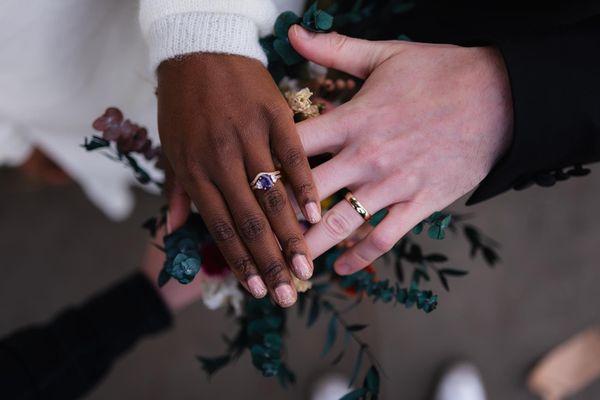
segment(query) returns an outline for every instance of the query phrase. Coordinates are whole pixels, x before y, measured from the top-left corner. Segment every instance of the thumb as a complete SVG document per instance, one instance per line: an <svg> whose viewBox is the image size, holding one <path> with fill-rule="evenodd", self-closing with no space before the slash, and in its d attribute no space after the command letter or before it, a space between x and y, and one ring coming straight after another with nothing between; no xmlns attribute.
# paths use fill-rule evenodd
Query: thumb
<svg viewBox="0 0 600 400"><path fill-rule="evenodd" d="M333 32L329 33L317 33L311 32L296 24L291 27L288 33L290 42L296 51L307 59L323 66L348 73L359 78L364 79L380 64L392 54L392 47L390 43L371 41L353 38Z"/></svg>

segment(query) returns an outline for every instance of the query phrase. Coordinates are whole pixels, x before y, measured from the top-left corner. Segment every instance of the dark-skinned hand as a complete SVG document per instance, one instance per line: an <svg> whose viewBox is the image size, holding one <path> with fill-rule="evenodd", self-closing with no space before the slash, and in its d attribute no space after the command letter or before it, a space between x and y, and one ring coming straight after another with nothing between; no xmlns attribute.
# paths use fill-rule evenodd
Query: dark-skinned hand
<svg viewBox="0 0 600 400"><path fill-rule="evenodd" d="M259 173L281 170L307 220L316 224L320 219L319 195L313 182L310 168L294 124L292 113L269 73L260 62L243 56L199 53L162 62L158 69L158 125L163 150L170 165L167 169L167 194L169 202L168 228L172 230L183 224L189 212L190 197L232 270L245 288L256 297L264 297L269 291L279 306L288 307L295 303L297 296L290 273L303 280L310 278L313 270L312 258L304 241L301 229L281 181L268 190L253 190L248 183Z"/></svg>

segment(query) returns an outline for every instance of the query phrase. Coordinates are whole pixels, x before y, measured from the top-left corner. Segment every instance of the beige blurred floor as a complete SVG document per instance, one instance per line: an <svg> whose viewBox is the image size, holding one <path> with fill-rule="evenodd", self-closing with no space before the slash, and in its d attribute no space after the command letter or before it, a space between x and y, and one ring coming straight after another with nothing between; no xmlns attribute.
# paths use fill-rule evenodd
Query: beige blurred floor
<svg viewBox="0 0 600 400"><path fill-rule="evenodd" d="M383 379L383 399L426 399L435 374L444 362L461 357L472 359L482 370L491 399L532 399L524 387L524 373L543 353L569 336L600 321L600 215L598 211L600 196L600 173L597 167L591 176L562 183L551 189L534 188L520 193L511 193L470 209L478 214L474 222L503 244L503 263L494 270L467 261L465 245L457 240L441 244L452 257L454 266L468 266L472 272L468 277L451 281L452 294L442 293L440 309L429 315L385 306L363 307L354 320L372 324L366 336L373 345L390 379ZM24 182L11 172L0 171L0 336L24 324L46 319L62 306L79 301L135 268L146 237L139 224L160 206L159 200L140 193L138 209L128 221L118 224L109 222L84 197L76 187L41 189ZM197 304L178 316L175 329L161 336L145 341L118 363L107 378L88 399L109 399L306 399L306 387L312 379L330 368L319 357L325 328L323 323L308 334L299 321L293 321L289 358L300 380L296 387L285 391L275 382L261 378L244 357L235 367L226 370L208 382L194 359L195 354L217 354L222 347L219 334L233 328L220 313L210 313ZM574 398L579 400L600 398L600 381ZM347 361L335 369L346 372L350 368Z"/></svg>

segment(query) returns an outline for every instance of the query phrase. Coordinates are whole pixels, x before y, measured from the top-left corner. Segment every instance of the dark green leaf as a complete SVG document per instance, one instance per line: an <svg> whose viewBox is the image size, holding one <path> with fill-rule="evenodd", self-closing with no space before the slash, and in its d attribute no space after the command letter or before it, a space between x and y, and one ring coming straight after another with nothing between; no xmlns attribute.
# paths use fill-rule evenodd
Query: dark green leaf
<svg viewBox="0 0 600 400"><path fill-rule="evenodd" d="M369 222L372 226L376 226L384 219L388 212L388 210L387 209L383 209L379 211L374 215L372 217L369 221Z"/></svg>
<svg viewBox="0 0 600 400"><path fill-rule="evenodd" d="M197 359L201 364L203 370L210 376L227 365L230 362L231 358L228 354L224 356L217 357L211 358L198 356Z"/></svg>
<svg viewBox="0 0 600 400"><path fill-rule="evenodd" d="M450 225L452 218L453 217L449 214L448 214L441 220L440 225L441 229L445 229Z"/></svg>
<svg viewBox="0 0 600 400"><path fill-rule="evenodd" d="M320 31L327 31L331 29L333 25L333 16L325 12L319 10L315 15L315 28Z"/></svg>
<svg viewBox="0 0 600 400"><path fill-rule="evenodd" d="M274 33L277 38L283 39L287 39L289 30L292 25L300 23L301 20L300 17L291 11L282 12L278 17L275 22L274 29Z"/></svg>
<svg viewBox="0 0 600 400"><path fill-rule="evenodd" d="M442 274L452 276L463 276L468 274L468 272L469 271L446 268L447 269L441 269L438 271Z"/></svg>
<svg viewBox="0 0 600 400"><path fill-rule="evenodd" d="M293 65L298 63L303 60L303 57L294 50L287 38L285 39L278 38L273 41L273 46L278 55L282 58L283 62L287 65Z"/></svg>
<svg viewBox="0 0 600 400"><path fill-rule="evenodd" d="M447 280L443 273L442 273L439 271L437 271L439 279L446 291L449 291L449 285Z"/></svg>
<svg viewBox="0 0 600 400"><path fill-rule="evenodd" d="M418 235L421 233L424 227L424 226L423 222L421 222L415 226L412 230L412 233Z"/></svg>
<svg viewBox="0 0 600 400"><path fill-rule="evenodd" d="M346 329L351 332L357 332L362 330L368 327L368 325L364 324L352 324L354 325L349 325Z"/></svg>
<svg viewBox="0 0 600 400"><path fill-rule="evenodd" d="M484 247L483 250L483 254L485 261L489 264L487 265L493 266L499 261L499 257L496 252L492 249L488 247Z"/></svg>
<svg viewBox="0 0 600 400"><path fill-rule="evenodd" d="M379 393L380 381L379 373L374 365L369 368L363 384L364 389L365 388L374 396L378 396Z"/></svg>
<svg viewBox="0 0 600 400"><path fill-rule="evenodd" d="M325 356L330 350L335 342L335 341L337 334L337 318L333 314L329 322L328 327L326 338L326 341L322 352L322 356Z"/></svg>
<svg viewBox="0 0 600 400"><path fill-rule="evenodd" d="M439 225L434 225L430 226L427 233L430 238L436 240L440 240L444 239L445 236L444 231Z"/></svg>
<svg viewBox="0 0 600 400"><path fill-rule="evenodd" d="M88 151L97 150L95 149L108 147L110 146L110 142L100 137L94 135L91 139L86 138L84 139L84 143L82 146Z"/></svg>
<svg viewBox="0 0 600 400"><path fill-rule="evenodd" d="M400 258L397 258L395 265L395 271L396 277L399 282L403 282L404 280L404 273L402 263Z"/></svg>
<svg viewBox="0 0 600 400"><path fill-rule="evenodd" d="M345 354L345 350L343 350L332 360L331 365L337 365L343 358Z"/></svg>
<svg viewBox="0 0 600 400"><path fill-rule="evenodd" d="M352 374L349 383L348 387L352 387L354 384L357 378L361 368L363 357L365 351L365 347L361 346L357 355L357 357L354 364Z"/></svg>
<svg viewBox="0 0 600 400"><path fill-rule="evenodd" d="M159 287L163 287L171 278L171 276L167 273L165 269L163 267L160 272L158 276L158 285Z"/></svg>
<svg viewBox="0 0 600 400"><path fill-rule="evenodd" d="M316 321L319 315L320 311L320 302L318 297L313 297L310 310L309 309L309 314L307 322L307 327L311 327Z"/></svg>
<svg viewBox="0 0 600 400"><path fill-rule="evenodd" d="M446 262L448 259L445 255L436 253L426 256L425 259L426 261L440 263Z"/></svg>

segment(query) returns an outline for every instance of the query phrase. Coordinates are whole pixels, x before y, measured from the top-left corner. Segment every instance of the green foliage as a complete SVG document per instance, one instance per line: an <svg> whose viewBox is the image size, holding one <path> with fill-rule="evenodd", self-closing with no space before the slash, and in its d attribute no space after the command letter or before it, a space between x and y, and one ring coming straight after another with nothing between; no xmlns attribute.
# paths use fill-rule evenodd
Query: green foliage
<svg viewBox="0 0 600 400"><path fill-rule="evenodd" d="M471 246L470 254L473 259L477 254L481 254L487 264L492 267L501 260L500 259L495 248L499 246L496 242L482 234L477 228L472 225L465 225L463 228L463 232L466 238L469 242Z"/></svg>
<svg viewBox="0 0 600 400"><path fill-rule="evenodd" d="M110 142L98 136L94 135L90 139L86 138L84 140L84 144L81 146L83 147L88 151L92 151L101 148L109 147L110 146Z"/></svg>
<svg viewBox="0 0 600 400"><path fill-rule="evenodd" d="M439 211L436 211L430 216L418 224L413 228L412 233L418 235L423 231L425 225L428 223L429 227L427 231L429 237L436 240L440 240L444 239L445 235L445 230L450 224L452 218L450 214L445 214Z"/></svg>
<svg viewBox="0 0 600 400"><path fill-rule="evenodd" d="M168 235L164 236L164 249L166 257L163 268L159 275L158 282L159 286L163 286L171 277L176 279L180 283L185 284L190 283L199 271L202 262L200 254L201 241L205 241L208 235L206 228L200 218L197 214L191 214L185 224L180 228Z"/></svg>
<svg viewBox="0 0 600 400"><path fill-rule="evenodd" d="M416 282L413 282L409 289L401 288L397 288L396 293L396 299L398 303L403 304L407 309L415 305L416 305L418 309L422 310L426 313L429 313L437 308L438 296L429 290L420 290L418 287Z"/></svg>
<svg viewBox="0 0 600 400"><path fill-rule="evenodd" d="M304 61L304 58L296 52L289 41L288 32L292 25L299 24L305 28L314 32L327 32L333 27L333 16L322 10L317 8L318 2L314 2L301 17L291 11L287 11L280 14L276 20L274 27L274 34L262 39L260 43L268 58L270 69L281 70L281 66L277 67L279 63L285 66L291 66Z"/></svg>
<svg viewBox="0 0 600 400"><path fill-rule="evenodd" d="M304 14L302 20L302 26L305 28L314 32L324 32L328 31L332 28L333 24L333 16L322 10L318 9L318 1L315 1L307 10Z"/></svg>

